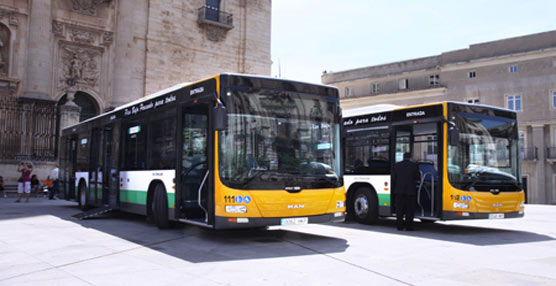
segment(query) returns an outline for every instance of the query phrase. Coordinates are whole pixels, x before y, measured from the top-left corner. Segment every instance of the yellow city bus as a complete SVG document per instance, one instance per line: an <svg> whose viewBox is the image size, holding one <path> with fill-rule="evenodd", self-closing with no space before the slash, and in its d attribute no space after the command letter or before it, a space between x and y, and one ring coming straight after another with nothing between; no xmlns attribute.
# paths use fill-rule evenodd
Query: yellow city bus
<svg viewBox="0 0 556 286"><path fill-rule="evenodd" d="M343 136L344 144L344 175L348 217L363 223L374 223L380 217L392 216L396 213L391 187L390 175L393 165L403 159L403 153L409 152L418 164L421 172L421 180L416 183L417 192L415 217L427 222L438 220L471 219L493 219L523 217L524 213L524 192L521 185L520 158L518 151L518 131L515 111L490 106L452 102L439 102L430 104L404 107L389 105L382 105L344 110Z"/></svg>
<svg viewBox="0 0 556 286"><path fill-rule="evenodd" d="M222 74L196 83L177 85L64 129L61 140L61 187L67 199L78 201L82 209L96 208L92 213L99 213L111 209L146 215L160 228L166 228L171 220L215 229L260 227L267 226L343 221L345 213L345 193L341 171L340 126L341 114L337 89L333 87L272 78L232 74Z"/></svg>

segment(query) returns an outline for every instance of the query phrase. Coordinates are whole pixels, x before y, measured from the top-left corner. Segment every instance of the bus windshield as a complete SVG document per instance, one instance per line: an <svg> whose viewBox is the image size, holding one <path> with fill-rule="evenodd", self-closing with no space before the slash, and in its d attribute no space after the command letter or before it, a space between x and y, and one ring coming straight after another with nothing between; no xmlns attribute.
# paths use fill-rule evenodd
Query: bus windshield
<svg viewBox="0 0 556 286"><path fill-rule="evenodd" d="M237 189L263 189L295 188L295 189L340 187L342 183L339 158L340 154L340 133L337 110L338 99L283 91L231 89L226 92L225 99L228 115L228 130L219 133L219 167L220 177L224 184Z"/></svg>
<svg viewBox="0 0 556 286"><path fill-rule="evenodd" d="M502 191L514 191L521 190L519 183L519 170L517 124L515 119L463 112L455 112L451 118L455 118L455 123L459 132L459 141L457 145L448 147L448 168L449 180L454 187L465 190L489 191L495 189Z"/></svg>

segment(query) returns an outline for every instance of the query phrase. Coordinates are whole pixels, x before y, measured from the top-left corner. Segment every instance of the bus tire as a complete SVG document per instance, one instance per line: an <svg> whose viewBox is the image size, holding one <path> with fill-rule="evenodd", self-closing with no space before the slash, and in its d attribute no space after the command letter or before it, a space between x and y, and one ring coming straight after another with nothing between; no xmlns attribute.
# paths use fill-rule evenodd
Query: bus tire
<svg viewBox="0 0 556 286"><path fill-rule="evenodd" d="M353 211L353 216L357 222L365 224L375 224L378 220L378 204L376 195L368 188L360 188L355 191L351 203L351 208Z"/></svg>
<svg viewBox="0 0 556 286"><path fill-rule="evenodd" d="M151 204L154 223L160 229L165 229L169 227L168 212L168 203L167 194L165 189L163 185L159 183L155 186L153 199Z"/></svg>
<svg viewBox="0 0 556 286"><path fill-rule="evenodd" d="M80 207L82 211L84 211L88 210L89 206L88 201L88 196L87 189L85 183L83 183L83 182L79 184L78 191L78 197L77 199Z"/></svg>

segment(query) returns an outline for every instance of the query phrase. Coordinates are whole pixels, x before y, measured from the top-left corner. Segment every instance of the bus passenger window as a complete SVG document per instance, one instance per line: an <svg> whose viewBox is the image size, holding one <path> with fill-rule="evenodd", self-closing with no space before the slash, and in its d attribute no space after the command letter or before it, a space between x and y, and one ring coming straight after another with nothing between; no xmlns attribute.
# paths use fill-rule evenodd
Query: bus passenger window
<svg viewBox="0 0 556 286"><path fill-rule="evenodd" d="M151 138L151 148L152 152L151 156L150 165L150 169L173 169L175 165L176 148L175 144L176 122L173 118L167 118L161 120L153 121L151 126L157 127L152 129L152 136L148 136Z"/></svg>
<svg viewBox="0 0 556 286"><path fill-rule="evenodd" d="M390 154L389 141L390 131L387 129L378 129L376 130L369 130L354 132L354 135L348 137L346 141L345 154L345 174L388 174L390 171Z"/></svg>
<svg viewBox="0 0 556 286"><path fill-rule="evenodd" d="M124 169L130 170L134 170L145 169L146 153L146 141L145 139L147 130L146 125L142 124L130 124L126 130L126 134L124 150Z"/></svg>

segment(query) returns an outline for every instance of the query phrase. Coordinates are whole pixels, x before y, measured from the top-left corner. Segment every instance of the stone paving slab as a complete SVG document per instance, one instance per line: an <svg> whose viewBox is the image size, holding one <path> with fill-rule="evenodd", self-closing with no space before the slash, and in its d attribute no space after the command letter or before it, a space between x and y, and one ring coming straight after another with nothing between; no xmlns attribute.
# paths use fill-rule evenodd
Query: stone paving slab
<svg viewBox="0 0 556 286"><path fill-rule="evenodd" d="M191 285L360 285L364 284L399 285L556 285L556 206L526 205L526 217L519 219L460 221L429 223L417 223L417 230L413 232L396 231L394 220L386 219L373 226L345 223L284 227L272 227L267 230L217 231L182 225L169 230L160 230L145 221L144 217L114 212L94 219L75 221L69 217L80 212L75 202L34 198L28 203L14 203L13 199L0 198L0 285L171 285L187 283Z"/></svg>

